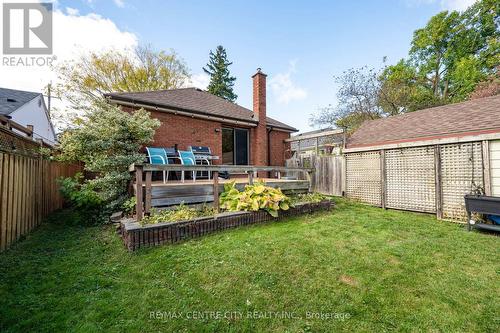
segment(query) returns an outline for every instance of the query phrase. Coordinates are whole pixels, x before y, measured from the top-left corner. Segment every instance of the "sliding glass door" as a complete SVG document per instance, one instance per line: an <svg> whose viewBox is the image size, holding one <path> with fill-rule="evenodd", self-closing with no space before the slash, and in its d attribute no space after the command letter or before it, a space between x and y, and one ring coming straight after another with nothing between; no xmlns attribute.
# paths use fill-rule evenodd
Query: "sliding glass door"
<svg viewBox="0 0 500 333"><path fill-rule="evenodd" d="M231 128L222 128L222 164L239 165L248 165L249 161L249 134L247 129Z"/></svg>

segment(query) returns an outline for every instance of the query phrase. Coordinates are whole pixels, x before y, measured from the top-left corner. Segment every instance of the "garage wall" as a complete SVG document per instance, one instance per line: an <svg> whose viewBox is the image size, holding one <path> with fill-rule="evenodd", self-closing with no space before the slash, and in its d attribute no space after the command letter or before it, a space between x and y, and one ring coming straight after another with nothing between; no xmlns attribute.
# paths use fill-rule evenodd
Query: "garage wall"
<svg viewBox="0 0 500 333"><path fill-rule="evenodd" d="M353 153L346 153L346 196L371 204L389 208L434 213L445 219L461 221L465 221L466 217L464 201L464 194L473 193L478 190L484 191L483 167L483 153L482 142L428 146ZM500 141L490 143L492 170L492 182L495 195L500 196Z"/></svg>
<svg viewBox="0 0 500 333"><path fill-rule="evenodd" d="M500 197L500 140L489 141L490 168L491 184L492 195L495 196Z"/></svg>

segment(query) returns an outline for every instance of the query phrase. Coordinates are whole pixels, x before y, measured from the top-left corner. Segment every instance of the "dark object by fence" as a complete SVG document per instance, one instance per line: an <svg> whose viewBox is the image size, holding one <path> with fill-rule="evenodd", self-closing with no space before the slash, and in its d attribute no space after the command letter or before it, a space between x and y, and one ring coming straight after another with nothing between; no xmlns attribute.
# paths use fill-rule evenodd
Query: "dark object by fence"
<svg viewBox="0 0 500 333"><path fill-rule="evenodd" d="M483 214L500 215L500 197L483 196L467 195L465 197L465 204L467 213L468 221L467 220L469 232L472 227L479 230L484 230L500 232L500 225L492 225L483 223L471 224L471 216L472 212Z"/></svg>
<svg viewBox="0 0 500 333"><path fill-rule="evenodd" d="M149 225L142 225L133 219L125 219L121 221L121 234L123 242L129 251L133 251L140 248L158 245L166 243L176 243L185 240L202 236L223 230L241 226L271 221L276 221L293 216L324 210L330 210L333 206L333 202L329 200L325 200L318 203L309 203L299 204L292 208L286 211L280 211L279 217L275 218L265 211L247 212L229 212L218 214L213 217L205 217L192 220L169 223L161 223Z"/></svg>

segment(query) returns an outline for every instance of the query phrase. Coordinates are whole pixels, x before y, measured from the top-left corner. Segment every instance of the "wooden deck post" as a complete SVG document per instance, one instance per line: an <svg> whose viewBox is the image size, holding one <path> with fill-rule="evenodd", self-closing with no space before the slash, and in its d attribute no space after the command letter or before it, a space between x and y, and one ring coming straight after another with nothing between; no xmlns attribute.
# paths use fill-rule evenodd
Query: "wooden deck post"
<svg viewBox="0 0 500 333"><path fill-rule="evenodd" d="M248 179L249 185L253 185L254 181L253 179L254 177L254 173L255 172L252 171L248 172Z"/></svg>
<svg viewBox="0 0 500 333"><path fill-rule="evenodd" d="M145 206L144 211L145 209L145 214L150 214L152 198L152 172L150 171L146 171L145 174Z"/></svg>
<svg viewBox="0 0 500 333"><path fill-rule="evenodd" d="M213 186L214 208L216 213L219 213L219 190L218 175L218 171L213 171L212 174L213 182Z"/></svg>
<svg viewBox="0 0 500 333"><path fill-rule="evenodd" d="M313 181L312 172L314 171L305 171L305 175L306 179L309 183L309 187L308 191L309 193L313 192Z"/></svg>
<svg viewBox="0 0 500 333"><path fill-rule="evenodd" d="M135 166L136 188L136 217L137 221L138 221L142 220L143 216L143 194L142 179L143 169L142 165L137 165L139 166Z"/></svg>

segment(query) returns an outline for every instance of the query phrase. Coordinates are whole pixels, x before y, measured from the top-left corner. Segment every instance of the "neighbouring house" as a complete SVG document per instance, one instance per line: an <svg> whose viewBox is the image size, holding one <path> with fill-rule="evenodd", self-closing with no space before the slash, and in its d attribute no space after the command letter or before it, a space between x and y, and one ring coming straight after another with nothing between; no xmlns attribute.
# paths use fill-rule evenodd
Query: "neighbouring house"
<svg viewBox="0 0 500 333"><path fill-rule="evenodd" d="M56 135L50 117L49 113L44 101L43 95L40 93L17 90L4 88L0 88L0 115L17 123L23 126L28 127L33 129L33 137L39 139L43 140L46 144L53 145L57 142ZM24 134L18 131L19 134Z"/></svg>
<svg viewBox="0 0 500 333"><path fill-rule="evenodd" d="M259 68L253 76L253 111L197 88L189 88L143 92L119 93L111 93L105 95L109 102L121 106L124 111L131 112L138 109L143 108L150 112L152 116L161 122L161 126L156 132L152 146L169 147L177 147L182 150L192 146L207 146L220 158L215 164L273 166L284 166L289 143L285 142L297 129L267 116L266 103L266 75Z"/></svg>
<svg viewBox="0 0 500 333"><path fill-rule="evenodd" d="M465 220L464 194L483 192L487 195L500 196L500 95L456 103L365 122L348 140L344 151L346 160L346 178L345 189L347 197L353 198L382 207L434 213L440 218L458 220Z"/></svg>
<svg viewBox="0 0 500 333"><path fill-rule="evenodd" d="M295 135L285 141L290 142L290 148L292 155L299 156L307 156L315 154L340 155L341 153L344 141L344 129L325 128L327 129L322 129L313 131L305 132Z"/></svg>

